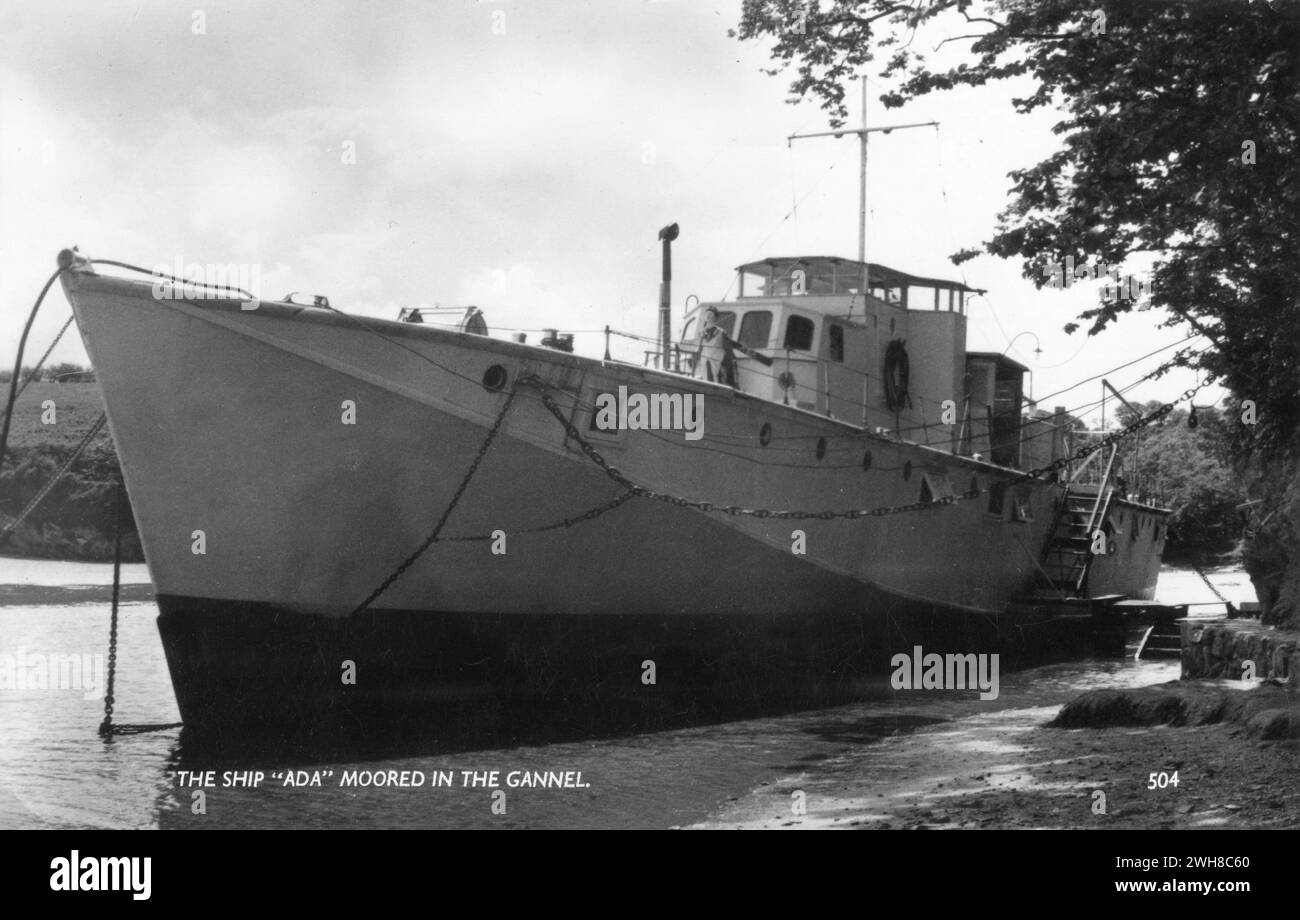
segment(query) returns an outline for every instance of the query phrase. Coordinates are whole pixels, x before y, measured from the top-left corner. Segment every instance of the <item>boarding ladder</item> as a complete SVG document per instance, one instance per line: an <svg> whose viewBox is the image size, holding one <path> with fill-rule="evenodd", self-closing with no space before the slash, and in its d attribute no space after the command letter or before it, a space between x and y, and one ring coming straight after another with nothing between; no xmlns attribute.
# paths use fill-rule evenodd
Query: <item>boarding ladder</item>
<svg viewBox="0 0 1300 920"><path fill-rule="evenodd" d="M1039 597L1058 599L1084 596L1089 568L1094 556L1092 551L1095 532L1105 520L1115 490L1110 481L1118 446L1112 444L1108 456L1103 448L1090 454L1070 478L1060 499L1052 529L1042 555L1034 594ZM1104 455L1107 460L1099 478L1092 482L1090 476Z"/></svg>

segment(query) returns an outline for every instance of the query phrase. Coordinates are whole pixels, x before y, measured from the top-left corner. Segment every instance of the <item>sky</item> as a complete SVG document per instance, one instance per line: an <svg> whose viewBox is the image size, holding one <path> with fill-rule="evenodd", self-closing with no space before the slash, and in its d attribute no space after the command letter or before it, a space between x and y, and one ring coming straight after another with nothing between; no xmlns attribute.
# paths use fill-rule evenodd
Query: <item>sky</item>
<svg viewBox="0 0 1300 920"><path fill-rule="evenodd" d="M740 0L421 0L273 2L0 0L0 366L11 364L26 313L63 247L145 266L239 264L260 297L321 293L347 312L394 318L403 305L480 306L492 330L557 328L577 332L578 351L599 356L604 325L653 337L657 327L660 228L675 221L673 307L676 333L687 294L709 301L733 294L734 266L766 256L857 254L858 150L854 139L785 140L830 127L814 100L788 104L790 76L767 76L768 46L727 37L740 20ZM1009 171L1034 164L1057 148L1055 110L1017 116L1009 102L1023 83L937 94L887 112L875 97L886 88L872 80L868 119L873 126L935 120L940 126L870 136L868 260L916 274L953 278L990 292L971 305L968 349L1005 352L1031 368L1033 395L1070 409L1099 399L1099 381L1051 394L1186 337L1185 327L1159 329L1160 312L1132 314L1095 339L1061 329L1096 300L1096 286L1037 290L1015 262L985 256L954 267L947 256L987 239L1007 201ZM70 312L56 287L33 331L28 360L38 357ZM1132 390L1129 398L1170 400L1190 384L1191 374L1178 372ZM1173 352L1168 350L1108 376L1126 386ZM50 360L86 362L80 343L70 334ZM640 344L625 339L615 355L640 360ZM1196 401L1203 406L1222 394L1211 387Z"/></svg>

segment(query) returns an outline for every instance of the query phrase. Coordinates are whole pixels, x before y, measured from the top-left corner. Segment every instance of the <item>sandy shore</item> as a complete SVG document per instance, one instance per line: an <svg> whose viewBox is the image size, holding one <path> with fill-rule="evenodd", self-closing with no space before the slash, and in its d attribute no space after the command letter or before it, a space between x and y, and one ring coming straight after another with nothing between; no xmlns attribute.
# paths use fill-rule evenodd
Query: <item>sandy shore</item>
<svg viewBox="0 0 1300 920"><path fill-rule="evenodd" d="M952 718L874 740L728 802L700 828L807 828L850 827L864 829L1091 828L1300 828L1300 772L1295 769L1298 741L1256 741L1241 721L1186 727L1155 726L1065 729L1049 726L1061 705L1018 707ZM1240 683L1199 682L1185 688L1198 698L1206 693L1282 693L1272 688L1244 689ZM1178 774L1178 785L1148 790L1150 773ZM1098 791L1104 794L1105 814L1093 813ZM801 791L805 814L797 813Z"/></svg>

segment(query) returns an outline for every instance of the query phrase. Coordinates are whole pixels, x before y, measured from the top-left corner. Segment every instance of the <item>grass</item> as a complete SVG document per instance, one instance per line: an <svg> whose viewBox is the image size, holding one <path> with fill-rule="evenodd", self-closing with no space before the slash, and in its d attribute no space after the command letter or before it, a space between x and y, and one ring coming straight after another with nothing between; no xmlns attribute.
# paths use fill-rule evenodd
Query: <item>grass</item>
<svg viewBox="0 0 1300 920"><path fill-rule="evenodd" d="M47 383L31 383L18 399L9 437L9 449L29 447L54 448L62 446L70 449L78 443L104 409L103 399L97 383ZM43 405L47 400L54 403L54 424L42 423ZM111 440L105 427L92 443L91 448L102 445L112 449ZM7 382L0 391L7 394Z"/></svg>
<svg viewBox="0 0 1300 920"><path fill-rule="evenodd" d="M0 553L47 558L112 561L116 520L116 490L121 472L108 429L104 427L31 515L6 536L0 538ZM11 521L51 479L103 411L103 401L97 383L34 383L27 387L16 403L4 465L0 473L0 521ZM123 561L143 561L133 519L128 511L123 522Z"/></svg>

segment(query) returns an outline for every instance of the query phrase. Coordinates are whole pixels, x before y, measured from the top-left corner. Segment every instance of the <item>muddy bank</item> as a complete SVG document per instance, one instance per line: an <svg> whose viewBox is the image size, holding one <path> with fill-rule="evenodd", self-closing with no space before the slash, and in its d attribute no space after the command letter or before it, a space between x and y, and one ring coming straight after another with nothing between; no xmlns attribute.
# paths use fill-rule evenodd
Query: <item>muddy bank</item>
<svg viewBox="0 0 1300 920"><path fill-rule="evenodd" d="M875 741L730 801L701 827L911 829L1060 828L1082 829L1209 828L1300 828L1300 777L1294 767L1300 744L1295 740L1296 702L1282 687L1173 681L1135 690L1103 689L1088 692L1067 704L1006 709L953 719Z"/></svg>
<svg viewBox="0 0 1300 920"><path fill-rule="evenodd" d="M1101 729L1134 726L1201 726L1233 722L1243 727L1248 738L1266 740L1300 738L1300 697L1274 682L1265 682L1247 692L1221 682L1174 681L1169 683L1136 689L1091 691L1065 705L1048 727Z"/></svg>

